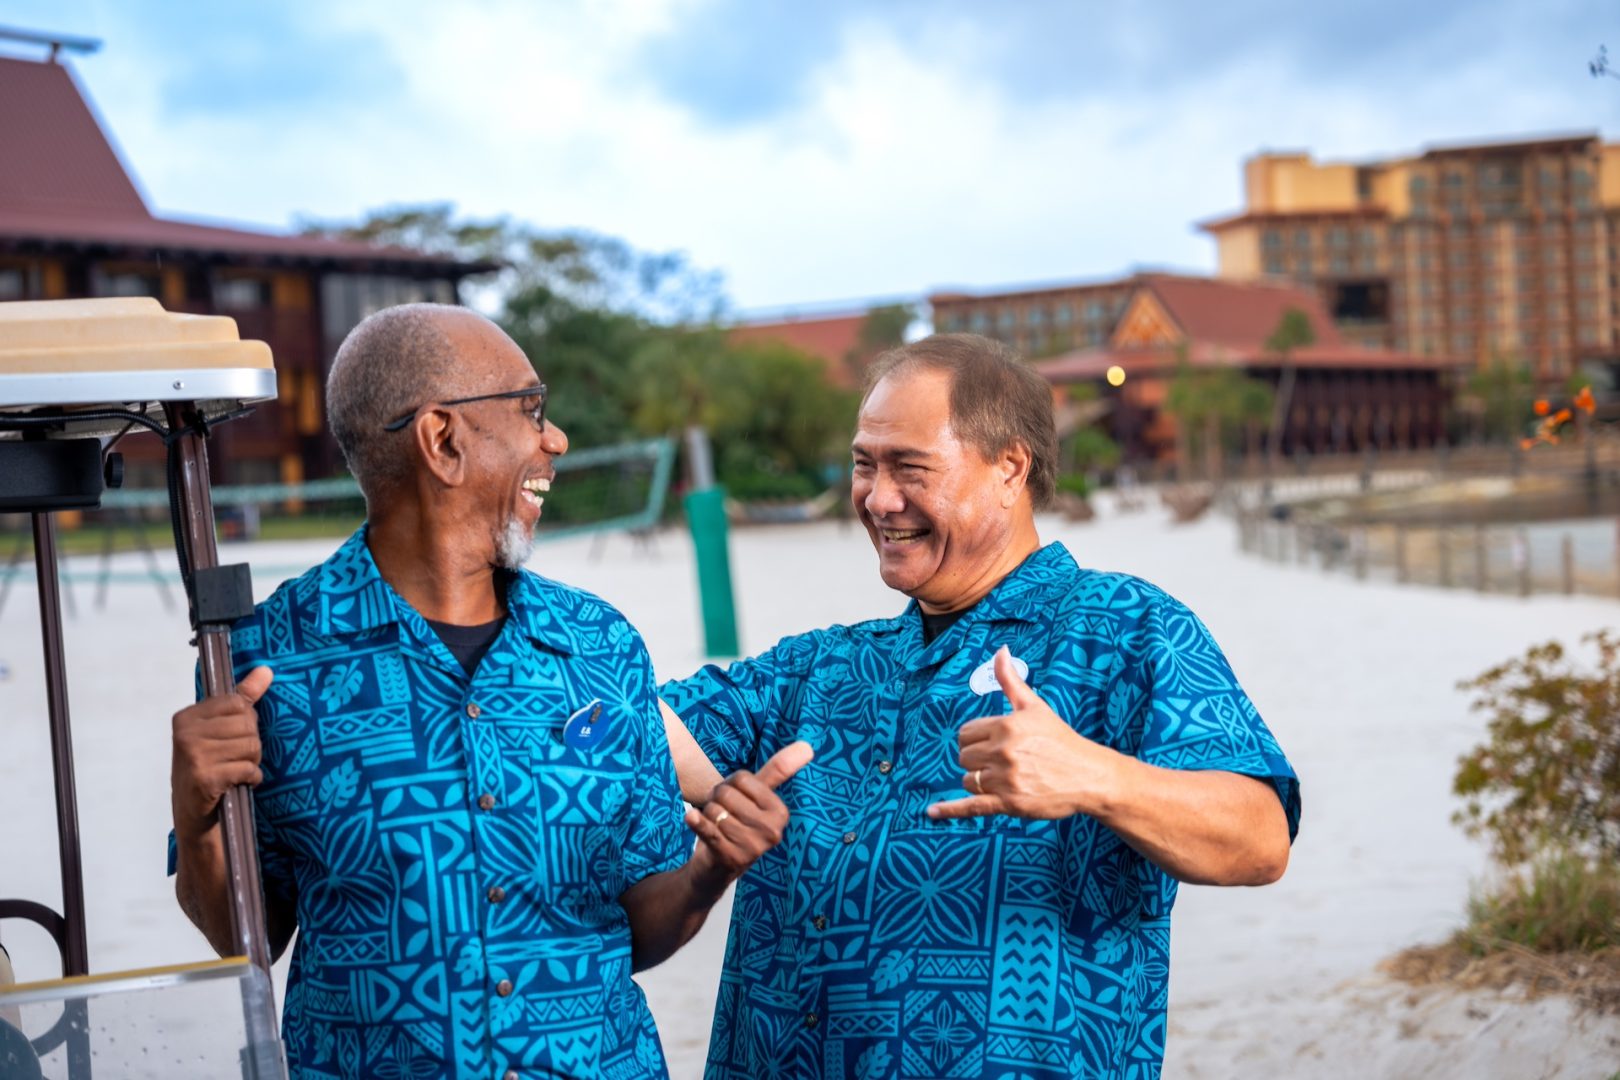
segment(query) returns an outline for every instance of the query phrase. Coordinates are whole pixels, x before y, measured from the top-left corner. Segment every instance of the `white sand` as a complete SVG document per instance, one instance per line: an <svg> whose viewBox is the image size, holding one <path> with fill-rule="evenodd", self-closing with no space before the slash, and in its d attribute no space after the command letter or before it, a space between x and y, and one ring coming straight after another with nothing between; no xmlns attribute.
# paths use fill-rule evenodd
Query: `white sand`
<svg viewBox="0 0 1620 1080"><path fill-rule="evenodd" d="M1286 879L1264 890L1184 889L1175 915L1168 1077L1607 1076L1620 1068L1620 1021L1573 1017L1566 1002L1518 1003L1509 995L1412 994L1371 974L1378 960L1407 945L1440 939L1457 924L1470 884L1484 869L1483 853L1451 824L1450 779L1456 760L1484 731L1455 684L1539 641L1612 625L1620 608L1608 600L1490 597L1353 581L1240 556L1231 525L1217 519L1177 530L1158 511L1116 516L1107 505L1099 521L1078 527L1044 520L1044 538L1064 540L1082 564L1137 573L1181 596L1208 623L1303 778L1304 826ZM85 855L92 968L101 972L205 957L207 948L175 906L162 855L168 820L168 715L190 697L191 663L182 616L163 612L151 585L115 585L105 614L93 614L91 588L79 587L80 614L66 625ZM734 533L734 571L745 646L761 649L789 631L895 612L903 602L878 582L863 532L830 524ZM0 622L0 895L59 903L35 591L15 587ZM682 675L702 661L690 546L681 532L668 532L649 555L617 535L596 562L588 538L540 546L532 567L599 593L620 606L645 634L661 674ZM676 1078L699 1076L727 913L718 909L697 942L644 979ZM334 547L328 542L227 547L222 557L266 568L313 564ZM22 980L55 975L55 954L40 931L10 922L3 928ZM269 569L257 569L260 596L274 586Z"/></svg>

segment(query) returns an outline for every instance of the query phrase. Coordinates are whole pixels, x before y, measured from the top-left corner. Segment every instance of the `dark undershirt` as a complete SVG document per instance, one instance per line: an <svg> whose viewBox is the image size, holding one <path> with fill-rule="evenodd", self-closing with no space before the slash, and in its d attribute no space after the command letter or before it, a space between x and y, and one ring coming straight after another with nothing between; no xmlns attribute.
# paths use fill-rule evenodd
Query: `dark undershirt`
<svg viewBox="0 0 1620 1080"><path fill-rule="evenodd" d="M505 622L505 615L491 622L474 626L463 626L429 620L425 620L470 676L475 672L482 658L498 636Z"/></svg>
<svg viewBox="0 0 1620 1080"><path fill-rule="evenodd" d="M925 646L929 644L952 626L971 609L963 609L957 611L935 614L921 613L923 628L923 640Z"/></svg>

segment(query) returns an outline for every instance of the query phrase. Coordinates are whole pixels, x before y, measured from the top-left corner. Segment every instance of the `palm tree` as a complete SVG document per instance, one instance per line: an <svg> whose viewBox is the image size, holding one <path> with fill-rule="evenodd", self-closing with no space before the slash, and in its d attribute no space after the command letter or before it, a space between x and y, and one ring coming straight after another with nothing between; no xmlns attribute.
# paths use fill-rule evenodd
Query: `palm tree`
<svg viewBox="0 0 1620 1080"><path fill-rule="evenodd" d="M1285 309L1277 326L1264 344L1265 349L1278 355L1281 361L1281 370L1272 419L1271 445L1269 459L1274 468L1280 459L1283 437L1291 405L1297 374L1292 355L1296 349L1307 347L1315 342L1316 338L1308 314L1300 308L1291 306Z"/></svg>

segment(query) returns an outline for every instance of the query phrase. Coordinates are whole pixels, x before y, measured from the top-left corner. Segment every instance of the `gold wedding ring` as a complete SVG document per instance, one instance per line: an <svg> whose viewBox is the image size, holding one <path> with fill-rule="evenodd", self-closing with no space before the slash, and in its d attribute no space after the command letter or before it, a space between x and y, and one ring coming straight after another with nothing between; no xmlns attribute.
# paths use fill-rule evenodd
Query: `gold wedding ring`
<svg viewBox="0 0 1620 1080"><path fill-rule="evenodd" d="M983 769L976 769L973 774L973 778L974 790L976 794L983 794L982 777Z"/></svg>
<svg viewBox="0 0 1620 1080"><path fill-rule="evenodd" d="M718 826L725 820L731 816L727 810L721 809L713 820L713 825Z"/></svg>

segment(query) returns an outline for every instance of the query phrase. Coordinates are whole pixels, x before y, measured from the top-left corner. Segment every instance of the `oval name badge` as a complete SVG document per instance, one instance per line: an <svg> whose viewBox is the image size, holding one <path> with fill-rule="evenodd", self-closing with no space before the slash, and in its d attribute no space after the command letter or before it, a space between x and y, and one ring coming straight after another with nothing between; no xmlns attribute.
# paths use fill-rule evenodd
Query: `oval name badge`
<svg viewBox="0 0 1620 1080"><path fill-rule="evenodd" d="M593 748L603 740L607 733L607 723L603 713L603 703L598 699L594 699L570 715L564 726L563 734L566 745L574 749L585 750Z"/></svg>
<svg viewBox="0 0 1620 1080"><path fill-rule="evenodd" d="M994 656L975 669L970 677L969 685L973 692L981 696L1000 691L1001 688L994 671ZM1029 672L1028 663L1013 655L1011 659L1013 667L1019 678L1027 682Z"/></svg>

